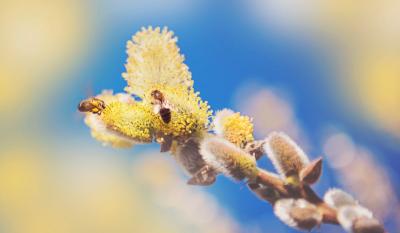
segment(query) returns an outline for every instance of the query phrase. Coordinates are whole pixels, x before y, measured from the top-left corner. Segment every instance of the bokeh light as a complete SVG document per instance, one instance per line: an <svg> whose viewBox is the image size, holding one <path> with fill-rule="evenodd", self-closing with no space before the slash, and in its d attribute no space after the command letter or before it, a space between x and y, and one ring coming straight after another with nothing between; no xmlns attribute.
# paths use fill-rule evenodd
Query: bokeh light
<svg viewBox="0 0 400 233"><path fill-rule="evenodd" d="M368 120L376 123L377 127L381 128L399 137L400 135L400 54L396 54L392 51L371 51L373 52L362 53L357 56L359 58L351 67L348 76L349 78L344 85L348 93L349 102L364 114Z"/></svg>
<svg viewBox="0 0 400 233"><path fill-rule="evenodd" d="M398 212L399 202L397 198L387 172L384 169L369 151L361 146L356 145L349 136L341 132L334 132L329 134L328 134L323 146L325 155L327 156L329 164L336 170L340 182L349 190L355 194L358 200L369 208L378 216L383 219L389 215Z"/></svg>
<svg viewBox="0 0 400 233"><path fill-rule="evenodd" d="M83 46L87 45L90 32L88 16L85 11L86 7L83 2L78 1L58 0L54 1L38 0L21 1L5 0L0 3L0 32L1 36L0 43L0 91L0 106L4 111L3 118L7 115L16 116L29 113L32 109L28 103L35 103L45 92L50 92L59 85L62 79L70 78L64 74L76 65L82 55ZM25 107L13 108L20 105Z"/></svg>
<svg viewBox="0 0 400 233"><path fill-rule="evenodd" d="M236 93L236 97L235 97L237 108L242 112L252 117L256 134L261 138L266 137L271 131L281 131L285 132L297 141L301 142L306 148L307 140L295 115L294 109L289 99L285 96L283 92L276 88L265 88L255 83L249 83L242 86Z"/></svg>
<svg viewBox="0 0 400 233"><path fill-rule="evenodd" d="M50 148L44 149L38 143L32 144L26 143L29 150L11 146L1 151L0 164L0 186L1 190L0 199L0 224L2 231L7 232L152 232L187 232L191 230L198 232L239 232L239 227L229 214L218 203L211 195L201 190L186 186L186 182L171 159L156 152L148 152L137 154L141 157L131 166L125 163L121 157L114 157L112 150L106 151L88 147L77 150L64 148L62 153ZM51 152L58 153L51 156Z"/></svg>

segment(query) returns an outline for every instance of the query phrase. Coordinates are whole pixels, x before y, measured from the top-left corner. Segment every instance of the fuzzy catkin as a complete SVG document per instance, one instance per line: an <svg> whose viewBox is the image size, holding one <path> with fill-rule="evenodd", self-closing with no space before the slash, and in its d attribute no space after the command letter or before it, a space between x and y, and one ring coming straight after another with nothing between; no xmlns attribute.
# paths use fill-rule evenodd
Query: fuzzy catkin
<svg viewBox="0 0 400 233"><path fill-rule="evenodd" d="M280 132L272 132L267 138L266 143L264 147L270 159L281 176L287 177L293 174L299 175L300 171L310 162L307 156L295 142L285 134Z"/></svg>

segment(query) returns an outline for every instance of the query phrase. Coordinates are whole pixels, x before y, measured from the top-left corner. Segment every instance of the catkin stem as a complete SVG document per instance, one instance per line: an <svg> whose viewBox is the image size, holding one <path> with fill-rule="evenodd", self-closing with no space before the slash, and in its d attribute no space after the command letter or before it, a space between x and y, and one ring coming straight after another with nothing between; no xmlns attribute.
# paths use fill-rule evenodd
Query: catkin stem
<svg viewBox="0 0 400 233"><path fill-rule="evenodd" d="M261 169L259 169L259 173L257 177L256 182L266 186L270 187L275 190L280 194L280 198L299 198L299 193L301 198L302 198L313 204L315 204L322 213L323 217L322 222L325 223L338 225L339 223L337 219L337 214L336 210L327 205L311 188L311 187L307 185L303 185L297 188L301 189L295 192L289 187L280 179L276 177ZM279 199L272 199L262 198L273 205Z"/></svg>

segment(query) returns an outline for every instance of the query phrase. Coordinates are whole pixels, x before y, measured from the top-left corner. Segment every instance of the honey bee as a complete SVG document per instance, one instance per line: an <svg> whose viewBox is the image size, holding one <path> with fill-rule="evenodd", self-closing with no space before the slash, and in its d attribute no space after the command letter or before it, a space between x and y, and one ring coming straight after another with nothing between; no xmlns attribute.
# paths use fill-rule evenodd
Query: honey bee
<svg viewBox="0 0 400 233"><path fill-rule="evenodd" d="M187 184L192 185L207 186L213 184L216 180L216 173L209 165L205 165L198 170L187 182Z"/></svg>
<svg viewBox="0 0 400 233"><path fill-rule="evenodd" d="M103 110L104 110L106 106L104 102L104 101L94 97L91 97L91 98L81 101L78 106L78 110L81 112L89 112L100 115Z"/></svg>
<svg viewBox="0 0 400 233"><path fill-rule="evenodd" d="M157 115L158 113L165 124L166 123L168 124L171 120L171 112L170 105L166 99L165 101L165 98L162 92L158 90L154 90L151 92L151 96L153 99L152 103L154 107L154 111Z"/></svg>
<svg viewBox="0 0 400 233"><path fill-rule="evenodd" d="M174 157L179 164L192 176L186 183L190 185L194 185L207 186L213 184L216 180L217 172L213 168L206 164L206 163L199 152L199 141L194 138L190 138L182 142L179 143L176 149Z"/></svg>

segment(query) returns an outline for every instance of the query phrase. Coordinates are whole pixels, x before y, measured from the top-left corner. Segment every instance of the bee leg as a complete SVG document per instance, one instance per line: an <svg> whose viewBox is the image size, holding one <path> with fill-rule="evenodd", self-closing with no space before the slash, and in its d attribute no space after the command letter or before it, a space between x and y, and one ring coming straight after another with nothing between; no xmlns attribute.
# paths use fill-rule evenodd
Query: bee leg
<svg viewBox="0 0 400 233"><path fill-rule="evenodd" d="M216 180L216 173L210 166L206 165L205 165L194 174L192 178L190 178L187 182L187 184L192 185L207 186L213 184Z"/></svg>

